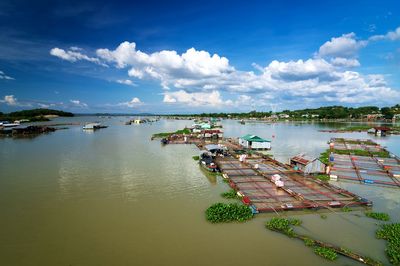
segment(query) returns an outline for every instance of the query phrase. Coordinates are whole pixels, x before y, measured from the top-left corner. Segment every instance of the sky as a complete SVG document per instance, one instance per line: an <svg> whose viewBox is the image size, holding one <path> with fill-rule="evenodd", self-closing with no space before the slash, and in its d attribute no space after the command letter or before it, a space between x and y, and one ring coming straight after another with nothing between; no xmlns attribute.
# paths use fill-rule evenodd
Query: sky
<svg viewBox="0 0 400 266"><path fill-rule="evenodd" d="M400 103L400 2L393 1L201 1L41 1L0 0L0 112L37 108L50 108L82 113L178 113L275 111L337 105L356 107L369 105L390 106Z"/></svg>

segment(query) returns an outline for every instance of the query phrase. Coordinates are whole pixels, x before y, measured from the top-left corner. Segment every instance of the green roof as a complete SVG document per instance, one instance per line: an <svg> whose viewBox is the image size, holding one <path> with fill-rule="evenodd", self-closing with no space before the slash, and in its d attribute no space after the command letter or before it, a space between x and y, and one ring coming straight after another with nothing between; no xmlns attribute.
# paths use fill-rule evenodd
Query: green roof
<svg viewBox="0 0 400 266"><path fill-rule="evenodd" d="M247 141L256 142L271 142L271 141L264 139L258 136L254 135L247 134L247 135L241 137L241 139L243 139Z"/></svg>

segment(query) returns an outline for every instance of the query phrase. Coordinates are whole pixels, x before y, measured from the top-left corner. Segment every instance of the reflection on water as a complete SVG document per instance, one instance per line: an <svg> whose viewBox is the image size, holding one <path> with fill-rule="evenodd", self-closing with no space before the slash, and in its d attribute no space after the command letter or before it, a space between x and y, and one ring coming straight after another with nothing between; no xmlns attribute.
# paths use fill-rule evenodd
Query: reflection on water
<svg viewBox="0 0 400 266"><path fill-rule="evenodd" d="M0 207L3 215L0 221L0 265L249 265L265 265L267 260L269 265L333 265L316 256L300 242L292 241L265 229L263 223L274 214L264 214L245 224L212 225L204 220L204 210L212 203L225 200L219 194L229 188L219 177L205 172L191 157L200 153L193 145L171 145L163 146L157 141L149 141L152 133L172 131L191 125L193 121L176 121L164 120L151 124L125 126L123 118L74 117L55 121L81 123L98 121L111 127L88 133L79 125L32 139L0 139ZM226 136L236 137L250 133L272 140L272 153L275 158L287 162L288 158L301 152L316 156L327 147L326 143L332 136L367 137L365 133L345 134L322 133L317 131L328 126L319 124L287 123L272 124L258 123L239 124L235 121L223 121ZM349 213L327 213L328 219L321 219L319 215L311 212L290 213L304 220L303 230L319 239L338 244L387 262L384 255L384 243L374 239L373 233L377 228L374 221L365 218L360 210ZM394 220L399 220L399 199L397 190L341 182L340 185L374 201L374 209L390 213ZM397 136L374 139L400 155L400 142ZM334 263L338 265L350 265L355 263L343 258Z"/></svg>

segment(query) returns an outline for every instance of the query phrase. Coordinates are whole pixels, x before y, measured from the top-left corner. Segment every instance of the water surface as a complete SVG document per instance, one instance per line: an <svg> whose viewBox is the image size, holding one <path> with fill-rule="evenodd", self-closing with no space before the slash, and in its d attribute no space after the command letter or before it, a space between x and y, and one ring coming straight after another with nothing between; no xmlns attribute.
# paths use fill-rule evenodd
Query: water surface
<svg viewBox="0 0 400 266"><path fill-rule="evenodd" d="M315 256L312 251L301 243L265 229L264 222L274 214L263 214L244 224L211 224L205 221L204 210L212 203L224 200L218 195L229 188L218 178L206 176L191 157L200 153L194 145L168 145L164 147L157 141L149 140L152 133L172 131L191 125L191 121L162 120L157 123L125 126L125 117L102 118L92 117L75 117L56 121L79 122L89 122L102 120L109 128L90 133L82 130L80 126L71 126L67 129L30 139L0 139L0 211L0 265L295 265L351 265L356 263L342 257L333 264ZM385 241L374 239L375 221L362 216L362 210L349 213L336 213L324 212L329 217L325 220L320 218L320 213L305 212L289 213L301 218L305 223L298 230L320 239L347 247L387 263L384 252ZM226 136L235 137L251 133L272 140L272 153L276 159L286 162L290 156L303 152L316 156L327 147L326 142L333 136L369 138L365 133L347 134L336 134L317 132L327 125L313 124L281 123L277 124L251 123L241 125L235 121L223 121ZM395 220L399 220L399 190L339 182L338 184L374 201L376 210L390 213ZM400 138L396 136L374 139L400 155Z"/></svg>

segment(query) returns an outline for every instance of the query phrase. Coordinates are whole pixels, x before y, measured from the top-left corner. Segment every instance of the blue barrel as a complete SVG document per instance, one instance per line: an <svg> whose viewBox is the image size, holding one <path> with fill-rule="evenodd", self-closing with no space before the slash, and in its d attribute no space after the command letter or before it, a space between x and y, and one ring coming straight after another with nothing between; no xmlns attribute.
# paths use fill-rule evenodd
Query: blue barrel
<svg viewBox="0 0 400 266"><path fill-rule="evenodd" d="M374 182L374 180L364 179L364 183L371 184L375 183Z"/></svg>
<svg viewBox="0 0 400 266"><path fill-rule="evenodd" d="M330 154L329 159L330 162L333 162L334 160L334 155L332 154Z"/></svg>

